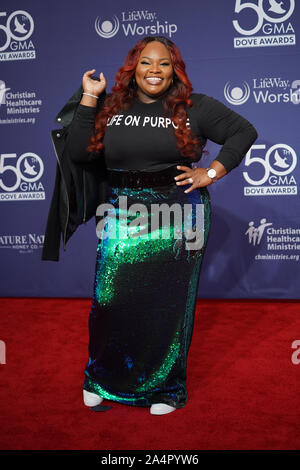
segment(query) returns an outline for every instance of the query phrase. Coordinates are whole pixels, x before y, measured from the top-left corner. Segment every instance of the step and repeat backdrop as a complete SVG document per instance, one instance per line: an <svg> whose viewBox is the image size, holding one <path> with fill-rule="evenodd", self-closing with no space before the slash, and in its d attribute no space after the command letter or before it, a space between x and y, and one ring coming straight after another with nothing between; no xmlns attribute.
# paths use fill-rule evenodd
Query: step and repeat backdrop
<svg viewBox="0 0 300 470"><path fill-rule="evenodd" d="M148 35L163 35L174 41L181 50L194 91L212 96L248 119L257 129L259 136L239 167L209 188L213 209L211 233L199 284L198 298L299 298L300 214L299 194L300 112L300 0L225 0L172 2L151 0L102 2L95 0L26 1L2 0L0 8L0 196L1 223L0 234L1 273L0 296L59 297L88 297L92 295L97 239L94 219L80 227L68 243L66 251L61 250L59 262L41 261L44 233L55 180L56 159L50 138L50 131L59 127L54 121L57 114L80 85L82 74L93 67L107 77L109 91L128 51L141 37ZM207 166L217 155L221 146L209 141L206 148L210 153L201 160L201 166Z"/></svg>

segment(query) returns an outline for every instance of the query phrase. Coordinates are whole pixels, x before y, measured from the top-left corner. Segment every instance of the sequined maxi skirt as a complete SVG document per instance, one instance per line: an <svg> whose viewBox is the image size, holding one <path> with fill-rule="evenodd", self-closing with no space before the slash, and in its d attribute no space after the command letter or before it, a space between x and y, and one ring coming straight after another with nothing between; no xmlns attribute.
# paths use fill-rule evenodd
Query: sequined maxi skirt
<svg viewBox="0 0 300 470"><path fill-rule="evenodd" d="M84 389L112 401L135 406L150 406L155 403L165 403L176 408L182 408L187 402L186 375L187 357L192 336L196 301L201 265L207 242L211 221L210 198L207 188L198 188L189 193L183 193L190 185L171 184L154 188L133 189L126 187L109 187L107 199L108 208L97 226L99 240L97 250L95 275L92 305L89 317L89 358L85 368Z"/></svg>

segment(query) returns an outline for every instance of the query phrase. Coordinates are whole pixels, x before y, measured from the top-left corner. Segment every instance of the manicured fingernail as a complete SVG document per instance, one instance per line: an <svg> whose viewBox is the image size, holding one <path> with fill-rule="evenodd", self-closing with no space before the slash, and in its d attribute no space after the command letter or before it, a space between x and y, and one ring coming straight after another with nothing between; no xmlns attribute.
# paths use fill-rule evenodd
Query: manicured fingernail
<svg viewBox="0 0 300 470"><path fill-rule="evenodd" d="M180 166L177 166L177 169L180 169Z"/></svg>

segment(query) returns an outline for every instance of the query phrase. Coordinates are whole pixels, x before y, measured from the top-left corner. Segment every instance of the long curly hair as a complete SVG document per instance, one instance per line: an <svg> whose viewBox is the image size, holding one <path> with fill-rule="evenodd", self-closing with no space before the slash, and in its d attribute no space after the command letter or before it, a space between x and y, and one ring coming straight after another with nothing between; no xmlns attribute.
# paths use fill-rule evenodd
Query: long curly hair
<svg viewBox="0 0 300 470"><path fill-rule="evenodd" d="M130 108L133 100L137 95L137 85L135 79L135 71L141 52L149 42L158 41L165 45L170 52L174 74L173 77L173 83L163 96L162 101L165 113L170 116L175 125L174 133L177 141L177 147L181 155L185 157L195 157L199 144L199 140L194 136L189 126L187 126L187 114L185 109L185 105L191 107L193 104L189 97L193 89L185 71L185 64L177 47L171 40L162 36L149 36L141 39L128 53L123 65L119 70L116 76L115 85L112 89L112 93L107 96L101 109L96 116L94 132L89 142L87 150L90 152L96 152L101 150L105 147L102 141L106 130L107 121L121 109L126 110Z"/></svg>

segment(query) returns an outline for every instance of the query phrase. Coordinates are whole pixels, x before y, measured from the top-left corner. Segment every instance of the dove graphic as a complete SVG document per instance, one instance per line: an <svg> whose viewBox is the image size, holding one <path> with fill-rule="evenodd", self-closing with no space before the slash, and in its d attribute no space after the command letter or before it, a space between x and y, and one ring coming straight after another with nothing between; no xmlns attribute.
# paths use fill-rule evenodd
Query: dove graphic
<svg viewBox="0 0 300 470"><path fill-rule="evenodd" d="M25 168L24 173L31 175L35 175L34 176L38 173L37 172L34 168L35 165L30 165L28 161L26 160L28 159L25 159L24 164Z"/></svg>
<svg viewBox="0 0 300 470"><path fill-rule="evenodd" d="M275 166L282 168L288 168L289 166L286 162L287 157L281 157L278 151L279 150L276 150L274 156L275 160L274 165Z"/></svg>
<svg viewBox="0 0 300 470"><path fill-rule="evenodd" d="M25 23L22 24L19 22L17 17L15 17L14 23L15 27L15 30L13 31L20 33L20 34L24 34L28 32L25 28L25 26L24 28Z"/></svg>
<svg viewBox="0 0 300 470"><path fill-rule="evenodd" d="M279 14L284 13L287 11L283 8L280 6L284 3L283 1L279 2L278 2L275 0L269 0L270 8L268 10Z"/></svg>

